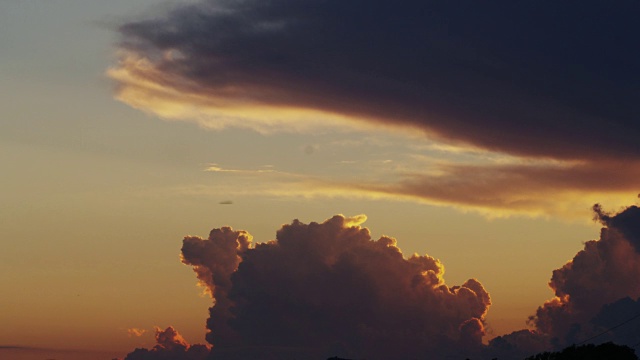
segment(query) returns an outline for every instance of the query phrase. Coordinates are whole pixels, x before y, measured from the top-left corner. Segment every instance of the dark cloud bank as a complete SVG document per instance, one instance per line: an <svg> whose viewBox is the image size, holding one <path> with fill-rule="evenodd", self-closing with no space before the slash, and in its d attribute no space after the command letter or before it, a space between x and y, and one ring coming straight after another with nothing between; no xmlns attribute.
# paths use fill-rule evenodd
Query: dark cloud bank
<svg viewBox="0 0 640 360"><path fill-rule="evenodd" d="M304 224L296 220L278 231L275 241L253 245L250 234L227 227L212 230L207 239L189 236L183 240L182 261L193 267L201 285L205 286L214 299L206 325L211 350L203 345L189 345L171 328L156 331L157 346L150 350L138 349L127 356L125 360L182 359L325 359L334 355L357 359L492 359L514 359L586 341L596 343L611 341L632 346L640 342L640 318L602 334L606 330L640 314L640 208L634 205L616 214L609 214L595 206L596 218L603 223L600 239L586 242L584 248L569 262L554 272L549 284L556 296L542 305L529 320L531 328L498 337L483 345L485 317L491 303L490 296L478 280L470 279L460 286L447 286L443 280L444 267L438 260L427 255L404 257L393 238L371 239L368 229L358 226L363 218L348 218L338 215L321 223Z"/></svg>
<svg viewBox="0 0 640 360"><path fill-rule="evenodd" d="M121 26L121 47L149 62L145 65L158 71L141 73L149 81L185 94L196 94L218 106L240 103L250 103L324 110L381 123L416 126L446 139L471 143L484 148L516 154L564 159L640 159L640 124L638 120L640 97L640 48L636 45L640 32L640 2L633 0L607 1L445 1L309 0L210 0L178 7L162 18L132 22Z"/></svg>
<svg viewBox="0 0 640 360"><path fill-rule="evenodd" d="M336 184L343 189L356 188L364 193L399 195L409 199L504 212L557 215L569 206L585 210L594 199L575 206L579 199L624 198L637 191L640 168L640 52L637 41L640 36L640 2L635 0L605 1L460 1L407 0L401 3L376 0L206 0L178 6L157 17L129 22L119 27L121 59L109 73L118 85L119 100L169 119L191 120L211 129L235 126L267 132L275 130L296 131L341 124L369 130L371 125L408 129L456 145L463 144L542 162L486 165L447 162L438 168L438 177L419 171L399 174L399 181L379 181Z"/></svg>

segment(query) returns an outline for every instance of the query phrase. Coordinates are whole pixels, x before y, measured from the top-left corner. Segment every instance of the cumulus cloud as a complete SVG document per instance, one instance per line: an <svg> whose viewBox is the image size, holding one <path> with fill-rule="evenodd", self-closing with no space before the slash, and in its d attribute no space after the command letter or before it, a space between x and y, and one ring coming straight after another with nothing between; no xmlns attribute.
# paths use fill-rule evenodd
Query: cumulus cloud
<svg viewBox="0 0 640 360"><path fill-rule="evenodd" d="M614 216L605 214L596 206L596 215L606 226L601 230L600 239L586 242L583 249L570 261L561 268L554 271L549 284L556 296L538 309L532 321L539 330L556 338L560 341L569 343L581 340L589 334L582 330L581 325L589 322L600 310L605 305L626 297L636 298L640 297L640 254L635 247L635 242L639 236L640 210L637 206L632 206Z"/></svg>
<svg viewBox="0 0 640 360"><path fill-rule="evenodd" d="M610 214L603 211L600 205L594 205L595 216L604 226L601 230L599 239L586 242L583 249L561 268L554 270L549 285L555 293L555 297L545 302L529 320L535 331L517 332L494 340L491 345L497 348L521 349L524 343L559 347L587 341L599 343L609 340L614 340L621 344L636 345L638 339L637 332L633 332L640 324L640 320L625 327L612 332L606 331L628 320L640 317L640 302L632 300L640 298L640 253L638 249L638 239L640 239L640 208L636 206L629 207L616 214Z"/></svg>
<svg viewBox="0 0 640 360"><path fill-rule="evenodd" d="M584 1L579 4L551 1L525 3L509 1L449 3L436 1L406 1L400 6L390 1L291 0L203 0L195 4L180 5L162 17L130 22L120 27L121 62L108 72L117 81L119 98L133 106L170 118L190 119L212 128L231 126L255 128L259 130L296 130L351 121L422 129L431 136L513 154L572 159L615 158L638 159L640 131L637 120L638 87L637 16L640 6L637 1L620 1L615 6L599 1Z"/></svg>
<svg viewBox="0 0 640 360"><path fill-rule="evenodd" d="M524 329L518 330L506 335L496 337L489 342L489 346L485 350L492 358L523 359L530 355L550 350L551 349L550 336L530 329Z"/></svg>
<svg viewBox="0 0 640 360"><path fill-rule="evenodd" d="M155 337L157 344L151 349L138 348L126 356L123 360L205 360L210 352L210 347L203 345L190 345L173 327L169 327L164 330L157 328L155 330Z"/></svg>
<svg viewBox="0 0 640 360"><path fill-rule="evenodd" d="M593 208L597 220L603 224L599 239L588 241L572 260L554 271L549 284L556 296L544 303L529 320L532 329L521 330L494 338L485 346L482 341L485 334L485 317L491 304L490 296L478 280L471 279L458 286L448 286L444 280L444 267L437 259L427 255L403 256L395 239L386 236L373 240L367 228L360 226L367 220L365 215L350 217L337 215L323 222L305 224L297 220L280 228L275 239L265 243L254 244L249 233L227 227L213 229L207 239L189 235L183 239L182 262L193 267L200 284L214 300L206 324L209 346L188 344L173 328L156 329L156 346L151 349L135 349L124 360L186 359L191 360L218 359L287 359L340 357L378 359L447 358L521 358L544 351L562 348L572 344L613 342L634 346L640 340L640 252L637 247L640 236L640 206L630 206L616 213L608 213L596 204Z"/></svg>
<svg viewBox="0 0 640 360"><path fill-rule="evenodd" d="M591 324L600 329L609 330L598 337L599 342L611 341L617 344L626 344L630 346L636 346L640 341L640 299L634 300L628 296L613 303L609 304L603 306L598 314L591 320Z"/></svg>
<svg viewBox="0 0 640 360"><path fill-rule="evenodd" d="M606 213L598 203L594 207L594 211L596 215L596 219L600 220L605 225L609 228L613 228L622 233L625 239L640 253L640 208L636 206L632 206L617 214L613 215Z"/></svg>
<svg viewBox="0 0 640 360"><path fill-rule="evenodd" d="M236 271L242 259L241 254L248 250L252 240L251 235L245 231L235 231L227 226L219 229L213 229L206 241L198 237L186 237L183 241L183 245L181 254L183 263L192 265L197 276L199 283L214 300L214 305L210 310L211 316L207 323L207 328L213 330L207 334L207 341L213 344L215 341L214 337L218 336L233 343L234 331L227 325L231 317L230 308L233 304L229 297L229 292L232 287L231 275Z"/></svg>
<svg viewBox="0 0 640 360"><path fill-rule="evenodd" d="M478 280L471 279L459 286L447 286L444 280L444 267L438 260L427 255L415 255L405 258L393 238L385 237L373 241L368 230L359 225L367 218L362 216L350 218L338 215L321 223L305 224L297 220L279 229L275 241L253 245L247 232L227 228L214 229L206 240L191 236L184 239L182 262L193 266L200 283L206 287L214 299L207 325L209 332L206 340L215 345L213 353L223 358L251 358L257 354L262 358L287 358L340 356L373 359L403 359L433 355L438 358L447 355L464 356L481 350L484 331L484 318L491 303L489 295Z"/></svg>

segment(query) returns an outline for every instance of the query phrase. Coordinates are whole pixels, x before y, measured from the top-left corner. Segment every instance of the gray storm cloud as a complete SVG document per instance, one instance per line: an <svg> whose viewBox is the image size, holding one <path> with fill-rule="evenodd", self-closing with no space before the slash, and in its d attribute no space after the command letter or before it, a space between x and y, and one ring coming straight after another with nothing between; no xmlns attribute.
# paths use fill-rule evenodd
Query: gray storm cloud
<svg viewBox="0 0 640 360"><path fill-rule="evenodd" d="M338 215L321 223L304 224L297 220L279 229L275 240L253 246L247 233L226 228L214 229L207 239L185 237L182 253L183 263L193 266L200 282L206 285L215 299L207 324L210 331L207 338L221 358L251 356L251 352L271 353L314 356L340 355L371 359L402 359L434 354L438 357L448 354L463 356L480 350L484 333L484 318L491 303L489 294L477 280L471 279L460 286L447 286L443 280L444 266L434 257L414 255L404 258L394 239L388 237L372 240L368 230L357 225L364 218L347 218Z"/></svg>

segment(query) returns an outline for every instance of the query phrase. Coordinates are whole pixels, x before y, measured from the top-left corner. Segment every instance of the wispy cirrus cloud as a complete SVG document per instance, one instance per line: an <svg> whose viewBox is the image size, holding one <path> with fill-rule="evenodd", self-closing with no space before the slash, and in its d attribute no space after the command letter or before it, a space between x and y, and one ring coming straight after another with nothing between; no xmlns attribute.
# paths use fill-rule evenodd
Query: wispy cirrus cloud
<svg viewBox="0 0 640 360"><path fill-rule="evenodd" d="M219 164L208 164L204 171L209 172L229 173L242 174L252 174L273 173L277 172L274 169L268 168L250 170L242 169L236 169L224 168L217 165Z"/></svg>

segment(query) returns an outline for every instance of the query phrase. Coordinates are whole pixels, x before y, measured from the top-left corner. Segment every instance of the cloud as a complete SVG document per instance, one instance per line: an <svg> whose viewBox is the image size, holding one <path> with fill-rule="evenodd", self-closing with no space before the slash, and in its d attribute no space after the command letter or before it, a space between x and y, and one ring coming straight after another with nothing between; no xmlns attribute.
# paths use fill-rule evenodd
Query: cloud
<svg viewBox="0 0 640 360"><path fill-rule="evenodd" d="M528 329L518 330L506 335L496 337L490 341L488 346L485 351L489 354L491 358L500 358L523 359L527 356L545 351L550 350L551 346L550 339L548 335Z"/></svg>
<svg viewBox="0 0 640 360"><path fill-rule="evenodd" d="M600 343L605 341L614 340L619 344L636 345L639 336L633 334L633 330L640 326L638 321L618 329L612 329L635 316L640 316L640 306L638 301L631 300L640 298L640 253L637 246L640 238L640 207L631 206L615 214L610 214L603 211L600 205L594 205L595 216L604 226L601 230L599 239L586 242L583 249L561 268L554 270L549 285L556 295L544 303L529 320L535 331L526 332L517 332L493 340L491 346L498 348L520 348L523 342L529 343L536 342L542 347L546 341L548 345L558 348L585 341ZM617 331L604 332L609 329Z"/></svg>
<svg viewBox="0 0 640 360"><path fill-rule="evenodd" d="M593 202L602 201L617 207L628 204L629 199L635 197L639 190L640 162L611 162L601 163L574 161L525 160L511 157L483 158L476 156L462 162L452 162L411 154L391 162L341 163L340 172L333 174L308 174L282 171L272 168L265 170L251 170L229 169L215 166L215 171L208 167L207 171L221 180L234 179L225 186L219 183L213 188L192 186L188 188L173 189L183 195L212 196L216 197L249 195L316 198L335 197L407 201L454 207L466 211L474 211L489 217L504 217L514 215L541 216L557 216L565 219L580 220L588 219Z"/></svg>
<svg viewBox="0 0 640 360"><path fill-rule="evenodd" d="M125 357L124 360L206 360L210 352L210 347L203 345L189 345L183 337L172 327L169 327L164 330L157 328L155 330L155 338L157 343L151 350L140 348L136 349Z"/></svg>
<svg viewBox="0 0 640 360"><path fill-rule="evenodd" d="M185 264L192 265L201 285L206 286L214 301L207 324L207 341L215 345L213 352L222 358L252 358L257 354L262 354L260 358L270 358L265 353L280 358L340 356L373 359L401 359L432 355L438 358L447 354L462 356L480 351L484 332L484 318L491 303L489 294L477 280L471 279L459 286L445 285L443 265L434 257L415 255L405 258L393 238L371 239L368 229L360 227L367 217L361 216L350 218L338 215L321 223L304 224L297 220L280 228L274 241L252 245L250 234L226 227L212 230L207 239L190 236L183 239L182 258Z"/></svg>
<svg viewBox="0 0 640 360"><path fill-rule="evenodd" d="M218 128L229 126L271 130L301 131L324 126L387 126L418 129L444 140L512 154L570 159L640 158L640 128L637 121L638 85L640 55L636 50L636 15L640 9L638 1L623 1L614 6L598 1L584 1L578 5L552 1L521 3L498 1L490 4L466 1L464 5L434 1L406 1L400 6L390 1L319 1L204 0L198 3L181 5L161 17L129 22L120 27L120 63L108 72L118 85L118 97L131 105L169 118L194 120L207 127Z"/></svg>
<svg viewBox="0 0 640 360"><path fill-rule="evenodd" d="M582 217L596 198L607 198L611 203L624 204L638 189L638 179L640 179L640 163L613 162L605 164L586 162L573 163L563 162L552 163L542 162L515 164L460 164L441 162L425 167L427 170L419 171L417 166L410 171L404 170L398 173L395 181L373 181L339 185L348 189L352 192L370 193L374 196L401 197L411 200L439 204L446 204L487 213L494 217L504 214L558 215L564 217Z"/></svg>
<svg viewBox="0 0 640 360"><path fill-rule="evenodd" d="M596 214L596 218L609 228L613 228L622 233L624 237L635 249L640 254L640 220L640 209L636 206L632 206L617 214L613 215L606 213L599 204L594 206L594 211Z"/></svg>
<svg viewBox="0 0 640 360"><path fill-rule="evenodd" d="M251 170L210 165L206 171L220 175L274 180L286 178L286 184L241 186L238 195L254 190L261 194L305 196L337 196L416 201L477 211L492 217L516 214L581 217L596 200L622 206L638 189L640 170L640 122L636 121L640 54L636 49L635 18L640 2L626 0L613 7L598 1L584 1L579 5L550 1L519 4L502 0L490 4L468 1L462 6L434 1L404 1L401 7L387 1L308 0L302 5L296 0L203 0L177 6L159 16L124 23L119 29L119 62L107 71L116 84L118 98L131 106L172 120L193 121L206 128L240 127L264 132L315 132L326 129L390 134L391 128L402 133L395 141L406 144L421 138L424 151L439 152L441 162L424 167L399 165L382 176L341 176L350 173L346 166L322 178L271 169ZM488 164L486 158L506 154L520 163ZM316 155L317 145L308 145L301 150L309 156ZM474 162L452 161L468 155Z"/></svg>
<svg viewBox="0 0 640 360"><path fill-rule="evenodd" d="M216 164L211 164L204 170L208 172L231 173L248 174L252 174L271 173L276 171L272 169L247 170L233 169L226 169L221 167Z"/></svg>
<svg viewBox="0 0 640 360"><path fill-rule="evenodd" d="M156 346L150 350L137 349L124 360L186 359L191 360L218 359L287 359L339 357L377 359L443 358L523 358L539 352L563 348L572 344L613 342L632 346L637 344L640 325L640 252L637 247L640 236L640 206L630 206L615 213L606 212L600 205L593 205L595 218L603 224L599 239L588 241L572 260L554 271L549 284L555 296L541 305L529 320L532 329L519 330L493 339L484 346L485 317L491 304L490 296L478 280L471 279L458 286L448 286L444 280L444 265L429 255L404 256L393 238L383 236L377 240L372 239L368 229L361 226L367 219L364 215L349 217L337 215L323 222L305 224L296 220L279 228L275 239L265 243L254 244L248 232L225 227L213 229L206 239L194 236L185 236L181 253L182 263L192 266L200 284L214 300L209 312L206 340L213 346L190 345L172 328L156 329Z"/></svg>
<svg viewBox="0 0 640 360"><path fill-rule="evenodd" d="M605 214L596 206L596 214L606 226L601 230L600 239L586 242L583 250L561 268L554 270L549 285L555 292L555 296L538 309L532 321L539 330L556 338L563 343L569 343L581 340L589 334L582 333L581 325L590 321L600 310L605 305L626 297L636 298L640 297L640 254L635 247L633 242L639 235L637 225L640 220L640 209L636 206L632 206L614 216Z"/></svg>
<svg viewBox="0 0 640 360"><path fill-rule="evenodd" d="M634 301L629 296L612 303L603 306L598 314L591 320L591 324L602 330L599 334L598 338L599 342L611 341L617 344L625 344L634 346L640 343L640 298ZM604 334L604 330L609 330Z"/></svg>
<svg viewBox="0 0 640 360"><path fill-rule="evenodd" d="M144 329L132 328L128 328L127 331L127 333L129 337L139 337L143 335L148 331Z"/></svg>
<svg viewBox="0 0 640 360"><path fill-rule="evenodd" d="M228 324L232 316L230 310L233 303L229 298L229 293L232 287L231 275L235 273L242 259L240 255L249 249L253 237L245 231L235 231L228 227L211 230L207 241L197 237L186 237L183 241L181 255L183 263L192 265L197 276L199 283L214 300L214 306L210 309L211 317L207 322L207 328L214 331L207 334L207 341L213 344L215 336L221 336L225 341L227 337L233 337L234 333Z"/></svg>

